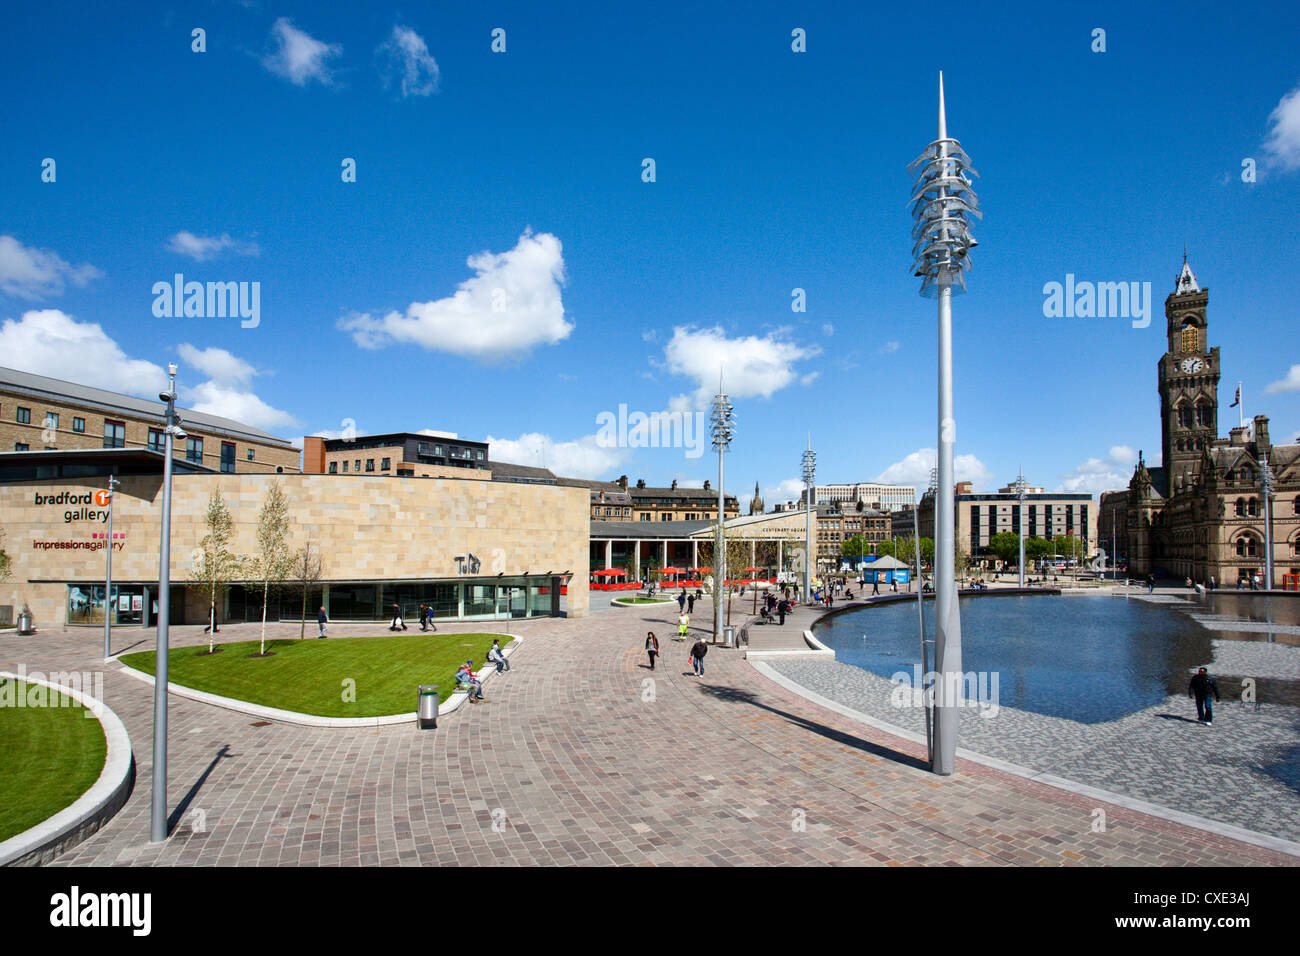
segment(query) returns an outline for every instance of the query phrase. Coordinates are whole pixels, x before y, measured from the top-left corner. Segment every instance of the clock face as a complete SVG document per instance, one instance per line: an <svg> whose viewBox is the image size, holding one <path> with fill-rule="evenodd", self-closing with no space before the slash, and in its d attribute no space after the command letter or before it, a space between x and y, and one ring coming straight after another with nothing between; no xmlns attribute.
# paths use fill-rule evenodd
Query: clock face
<svg viewBox="0 0 1300 956"><path fill-rule="evenodd" d="M1186 373L1192 373L1201 371L1204 366L1203 361L1199 358L1187 358L1182 361L1180 366L1182 371Z"/></svg>

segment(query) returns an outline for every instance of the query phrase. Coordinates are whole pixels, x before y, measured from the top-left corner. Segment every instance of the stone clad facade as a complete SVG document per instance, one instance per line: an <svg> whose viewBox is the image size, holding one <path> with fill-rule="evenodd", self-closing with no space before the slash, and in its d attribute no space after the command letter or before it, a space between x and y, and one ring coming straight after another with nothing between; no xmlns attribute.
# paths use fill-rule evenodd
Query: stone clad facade
<svg viewBox="0 0 1300 956"><path fill-rule="evenodd" d="M246 554L255 551L258 513L270 484L278 479L289 501L293 546L298 547L310 536L324 555L324 585L348 583L351 588L402 582L476 584L480 601L497 580L526 579L531 587L557 588L568 579L567 614L578 617L588 610L588 495L584 489L476 480L314 475L234 475L186 474L173 477L171 572L173 586L190 579L211 490L219 487L234 520L233 551ZM14 560L10 579L0 583L0 604L30 605L39 626L63 626L68 615L69 587L103 586L107 522L93 494L106 486L103 478L61 478L0 483L0 525L7 531L6 548ZM162 481L160 475L123 476L113 507L113 583L157 588ZM180 595L180 623L203 621L208 605L196 595ZM91 495L91 504L37 504L38 498L58 500L64 492L71 498ZM463 573L456 556L474 555L480 564L473 576Z"/></svg>
<svg viewBox="0 0 1300 956"><path fill-rule="evenodd" d="M1185 260L1174 290L1166 300L1167 350L1157 365L1162 427L1162 465L1150 468L1141 455L1129 485L1125 521L1130 574L1162 574L1230 587L1264 573L1266 533L1264 501L1260 481L1265 462L1274 477L1271 522L1275 587L1288 586L1286 575L1300 575L1300 444L1272 444L1266 415L1254 415L1253 426L1232 427L1228 438L1218 438L1219 349L1208 347L1208 289L1201 289Z"/></svg>

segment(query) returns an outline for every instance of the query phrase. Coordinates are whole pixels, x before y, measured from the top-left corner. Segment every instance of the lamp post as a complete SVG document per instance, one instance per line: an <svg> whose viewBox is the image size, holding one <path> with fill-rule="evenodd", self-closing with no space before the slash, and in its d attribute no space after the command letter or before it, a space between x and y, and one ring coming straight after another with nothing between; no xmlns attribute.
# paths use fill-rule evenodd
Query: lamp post
<svg viewBox="0 0 1300 956"><path fill-rule="evenodd" d="M922 278L921 295L938 299L938 442L937 485L935 505L936 671L941 685L937 699L931 769L941 776L954 772L959 706L958 695L962 673L960 617L955 582L954 473L955 420L953 411L951 295L965 290L964 271L969 264L968 252L977 244L969 232L971 218L982 217L969 177L976 174L958 141L947 136L943 81L939 76L937 137L909 167L909 172L920 171L912 189L914 275Z"/></svg>
<svg viewBox="0 0 1300 956"><path fill-rule="evenodd" d="M726 592L726 562L724 528L725 516L724 473L724 456L734 437L734 409L727 396L722 390L722 379L720 373L719 390L713 401L711 420L711 430L712 444L718 453L718 520L716 536L714 570L715 577L713 642L721 643L723 622L721 604Z"/></svg>
<svg viewBox="0 0 1300 956"><path fill-rule="evenodd" d="M811 600L811 571L813 559L812 538L813 485L815 477L816 455L811 448L809 432L807 447L802 457L802 476L805 486L806 531L805 548L804 603L808 604Z"/></svg>
<svg viewBox="0 0 1300 956"><path fill-rule="evenodd" d="M110 474L108 482L108 525L106 555L105 599L104 656L106 661L110 658L112 581L113 522L113 511L114 489L121 484Z"/></svg>
<svg viewBox="0 0 1300 956"><path fill-rule="evenodd" d="M1261 455L1260 486L1263 498L1265 535L1265 589L1272 591L1274 580L1272 530L1272 519L1271 498L1274 487L1274 477L1269 469L1266 452Z"/></svg>
<svg viewBox="0 0 1300 956"><path fill-rule="evenodd" d="M168 390L158 396L166 405L165 417L164 474L161 524L156 657L152 787L151 802L151 842L161 842L167 838L167 706L170 567L170 525L173 449L174 439L186 437L179 425L180 419L175 412L177 365L168 364L169 381Z"/></svg>
<svg viewBox="0 0 1300 956"><path fill-rule="evenodd" d="M1025 495L1027 486L1023 475L1023 471L1021 467L1015 486L1019 504L1018 513L1019 556L1018 563L1018 585L1022 590L1025 586L1025 571L1024 567L1025 555L1024 529L1025 517Z"/></svg>

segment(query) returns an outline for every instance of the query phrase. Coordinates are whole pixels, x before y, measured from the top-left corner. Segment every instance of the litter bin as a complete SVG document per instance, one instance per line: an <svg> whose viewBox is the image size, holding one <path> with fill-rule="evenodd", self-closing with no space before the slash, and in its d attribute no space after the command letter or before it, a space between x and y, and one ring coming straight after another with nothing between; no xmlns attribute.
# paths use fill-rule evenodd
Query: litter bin
<svg viewBox="0 0 1300 956"><path fill-rule="evenodd" d="M418 685L417 726L421 729L436 728L439 703L439 685Z"/></svg>
<svg viewBox="0 0 1300 956"><path fill-rule="evenodd" d="M18 617L17 628L18 634L24 636L28 636L35 633L33 622L33 614L25 607Z"/></svg>
<svg viewBox="0 0 1300 956"><path fill-rule="evenodd" d="M724 627L724 645L728 647L735 647L735 627L730 625Z"/></svg>

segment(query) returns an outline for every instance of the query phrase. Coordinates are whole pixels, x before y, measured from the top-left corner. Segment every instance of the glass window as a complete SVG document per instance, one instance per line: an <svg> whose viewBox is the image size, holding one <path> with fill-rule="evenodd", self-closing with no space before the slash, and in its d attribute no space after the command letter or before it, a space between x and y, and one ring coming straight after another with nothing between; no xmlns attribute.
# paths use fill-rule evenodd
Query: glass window
<svg viewBox="0 0 1300 956"><path fill-rule="evenodd" d="M476 584L465 586L464 614L466 617L478 615L493 615L496 611L496 585L483 585Z"/></svg>
<svg viewBox="0 0 1300 956"><path fill-rule="evenodd" d="M201 463L203 456L203 438L190 436L186 440L186 459L190 461Z"/></svg>
<svg viewBox="0 0 1300 956"><path fill-rule="evenodd" d="M255 461L255 449L252 447L248 447L246 457L248 461Z"/></svg>
<svg viewBox="0 0 1300 956"><path fill-rule="evenodd" d="M23 407L16 407L16 422L23 424L29 424L31 417L30 409Z"/></svg>
<svg viewBox="0 0 1300 956"><path fill-rule="evenodd" d="M330 462L328 466L328 473L332 474L336 474L338 470L338 462Z"/></svg>
<svg viewBox="0 0 1300 956"><path fill-rule="evenodd" d="M29 450L29 445L26 443L17 442L19 443L15 443L15 451L25 451Z"/></svg>
<svg viewBox="0 0 1300 956"><path fill-rule="evenodd" d="M348 473L349 469L349 462L345 459L342 463L342 473Z"/></svg>
<svg viewBox="0 0 1300 956"><path fill-rule="evenodd" d="M48 413L47 411L44 421L44 428L57 430L59 427L60 416L56 413Z"/></svg>
<svg viewBox="0 0 1300 956"><path fill-rule="evenodd" d="M165 446L163 432L159 429L150 428L148 431L147 447L151 450L162 452Z"/></svg>
<svg viewBox="0 0 1300 956"><path fill-rule="evenodd" d="M235 472L236 446L232 443L223 442L221 446L220 465L220 471L224 473L231 473Z"/></svg>
<svg viewBox="0 0 1300 956"><path fill-rule="evenodd" d="M484 461L484 452L481 450L477 450L477 460Z"/></svg>
<svg viewBox="0 0 1300 956"><path fill-rule="evenodd" d="M104 424L104 432L103 447L108 448L121 447L125 447L125 423L106 420Z"/></svg>
<svg viewBox="0 0 1300 956"><path fill-rule="evenodd" d="M367 472L371 472L375 471L375 459L366 459L365 469Z"/></svg>
<svg viewBox="0 0 1300 956"><path fill-rule="evenodd" d="M386 471L391 470L391 459L386 457L382 459L381 464L381 470Z"/></svg>
<svg viewBox="0 0 1300 956"><path fill-rule="evenodd" d="M73 431L79 433L84 433L85 429L85 419L81 417L73 417Z"/></svg>
<svg viewBox="0 0 1300 956"><path fill-rule="evenodd" d="M360 473L362 469L361 460L357 459L354 463L354 470L359 473Z"/></svg>

